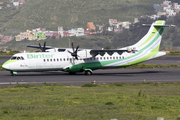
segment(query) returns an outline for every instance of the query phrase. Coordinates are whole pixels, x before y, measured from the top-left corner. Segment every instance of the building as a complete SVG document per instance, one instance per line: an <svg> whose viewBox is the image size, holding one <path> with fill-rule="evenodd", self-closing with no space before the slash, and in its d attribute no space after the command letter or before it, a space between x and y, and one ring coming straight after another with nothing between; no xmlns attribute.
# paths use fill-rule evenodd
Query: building
<svg viewBox="0 0 180 120"><path fill-rule="evenodd" d="M161 17L158 15L151 15L150 18L154 20L158 19L159 18Z"/></svg>
<svg viewBox="0 0 180 120"><path fill-rule="evenodd" d="M25 2L26 4L26 0L19 0L19 6L24 4Z"/></svg>
<svg viewBox="0 0 180 120"><path fill-rule="evenodd" d="M45 32L35 32L35 39L38 40L45 40L46 38Z"/></svg>
<svg viewBox="0 0 180 120"><path fill-rule="evenodd" d="M63 31L63 36L65 37L70 36L70 33L66 30Z"/></svg>
<svg viewBox="0 0 180 120"><path fill-rule="evenodd" d="M87 25L88 30L89 29L91 33L95 33L96 32L96 28L93 23L94 22L88 22Z"/></svg>
<svg viewBox="0 0 180 120"><path fill-rule="evenodd" d="M15 35L15 40L17 41L21 41L20 36L21 35L17 35L16 37Z"/></svg>
<svg viewBox="0 0 180 120"><path fill-rule="evenodd" d="M127 21L123 22L123 23L122 27L126 29L129 29L130 28L130 24L132 24L128 21Z"/></svg>
<svg viewBox="0 0 180 120"><path fill-rule="evenodd" d="M7 4L7 8L8 6L9 8L12 7L12 4Z"/></svg>
<svg viewBox="0 0 180 120"><path fill-rule="evenodd" d="M46 31L45 34L46 38L51 38L53 36L54 32L52 31Z"/></svg>
<svg viewBox="0 0 180 120"><path fill-rule="evenodd" d="M19 6L19 2L13 2L13 4L16 8L17 7Z"/></svg>
<svg viewBox="0 0 180 120"><path fill-rule="evenodd" d="M31 31L29 34L29 39L27 40L36 40L35 36Z"/></svg>
<svg viewBox="0 0 180 120"><path fill-rule="evenodd" d="M75 31L75 36L83 36L84 34L84 28L76 28Z"/></svg>
<svg viewBox="0 0 180 120"><path fill-rule="evenodd" d="M63 37L64 33L63 35L64 30L63 32L63 26L59 26L58 29L58 33L60 37Z"/></svg>
<svg viewBox="0 0 180 120"><path fill-rule="evenodd" d="M37 32L45 32L47 30L44 28L35 28L37 29L32 29L33 34L34 33Z"/></svg>
<svg viewBox="0 0 180 120"><path fill-rule="evenodd" d="M138 23L139 22L138 18L134 18L134 23Z"/></svg>
<svg viewBox="0 0 180 120"><path fill-rule="evenodd" d="M84 35L90 35L90 30L86 29L85 31L84 29Z"/></svg>
<svg viewBox="0 0 180 120"><path fill-rule="evenodd" d="M53 35L55 38L55 39L59 39L59 35L58 32L54 32Z"/></svg>
<svg viewBox="0 0 180 120"><path fill-rule="evenodd" d="M4 37L1 41L1 43L6 43L12 40L12 37L10 36L4 36Z"/></svg>
<svg viewBox="0 0 180 120"><path fill-rule="evenodd" d="M20 32L20 39L21 41L25 39L24 34L24 32Z"/></svg>
<svg viewBox="0 0 180 120"><path fill-rule="evenodd" d="M112 26L117 26L118 22L117 23L117 19L109 19L109 25Z"/></svg>

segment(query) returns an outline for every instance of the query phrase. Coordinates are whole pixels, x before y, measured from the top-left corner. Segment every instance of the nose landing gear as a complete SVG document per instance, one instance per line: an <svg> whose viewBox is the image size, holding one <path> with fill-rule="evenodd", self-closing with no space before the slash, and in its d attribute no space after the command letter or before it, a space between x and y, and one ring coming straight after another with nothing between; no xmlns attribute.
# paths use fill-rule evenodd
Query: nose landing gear
<svg viewBox="0 0 180 120"><path fill-rule="evenodd" d="M10 71L10 73L12 76L16 76L17 74L18 73L14 71Z"/></svg>

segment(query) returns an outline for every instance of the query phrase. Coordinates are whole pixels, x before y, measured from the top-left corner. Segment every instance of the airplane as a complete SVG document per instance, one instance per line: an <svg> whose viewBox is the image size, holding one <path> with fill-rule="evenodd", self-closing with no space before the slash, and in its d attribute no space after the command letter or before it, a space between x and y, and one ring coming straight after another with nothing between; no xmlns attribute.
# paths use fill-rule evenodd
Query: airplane
<svg viewBox="0 0 180 120"><path fill-rule="evenodd" d="M78 72L84 72L86 76L87 75L91 75L93 71L98 69L115 68L121 68L129 66L143 62L152 59L166 55L166 53L164 52L159 52L159 49L162 37L162 34L164 30L164 27L169 27L172 25L165 25L166 21L162 20L158 20L149 25L145 24L144 26L150 26L149 30L145 36L136 43L136 44L119 49L102 50L84 49L79 49L78 45L75 50L73 43L74 42L71 43L72 47L72 49L59 48L46 47L46 42L45 42L43 47L42 47L39 42L39 46L27 46L30 47L37 48L42 50L42 52L24 53L19 53L14 55L9 59L11 60L6 61L2 66L5 70L10 71L11 75L13 76L17 75L17 72L32 72L55 71L60 71L69 72L70 75L74 75Z"/></svg>

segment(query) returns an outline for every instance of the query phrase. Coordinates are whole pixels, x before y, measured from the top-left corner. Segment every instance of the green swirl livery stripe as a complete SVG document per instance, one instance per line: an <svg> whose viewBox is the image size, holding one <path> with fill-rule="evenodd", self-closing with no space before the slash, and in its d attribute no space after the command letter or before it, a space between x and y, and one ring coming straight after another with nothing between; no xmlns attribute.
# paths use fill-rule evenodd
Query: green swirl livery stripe
<svg viewBox="0 0 180 120"><path fill-rule="evenodd" d="M98 69L102 67L124 67L130 65L136 64L144 61L148 59L157 55L159 50L161 39L162 38L160 38L164 30L164 27L156 26L155 27L153 30L153 33L151 33L148 39L139 46L143 46L144 45L151 40L151 42L138 51L139 52L131 56L127 57L124 59L117 60L113 60L98 62L83 63L76 65L71 66L69 70L66 70L72 72L77 72L79 69L79 72L82 68L85 69L90 69L94 70ZM157 21L155 25L162 25L164 23L165 25L165 22L161 21ZM150 32L152 32L151 30Z"/></svg>
<svg viewBox="0 0 180 120"><path fill-rule="evenodd" d="M153 31L144 43L143 43L138 47L140 47L145 44L154 37L155 33L157 33L159 31L160 27L155 27L153 30ZM157 21L155 25L162 25L163 21ZM164 22L164 24L165 24L165 23ZM158 29L157 30L157 28L158 28Z"/></svg>
<svg viewBox="0 0 180 120"><path fill-rule="evenodd" d="M6 61L3 65L5 65L11 63L19 61L17 60L10 60Z"/></svg>

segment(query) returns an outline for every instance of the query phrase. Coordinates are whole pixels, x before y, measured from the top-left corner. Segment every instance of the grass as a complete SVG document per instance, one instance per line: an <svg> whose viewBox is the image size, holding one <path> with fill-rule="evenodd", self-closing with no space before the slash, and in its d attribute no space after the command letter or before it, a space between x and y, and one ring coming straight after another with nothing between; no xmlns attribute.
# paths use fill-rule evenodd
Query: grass
<svg viewBox="0 0 180 120"><path fill-rule="evenodd" d="M48 120L55 119L65 120L66 119L79 120L83 119L90 120L97 120L101 119L108 120L115 118L119 120L154 120L158 117L163 117L167 120L177 120L180 116L180 92L180 83L143 83L131 84L117 83L113 83L105 86L89 87L80 87L56 85L55 84L51 85L50 84L41 86L23 85L19 85L15 87L0 88L0 119L12 119L12 118L20 120L21 119L44 119Z"/></svg>
<svg viewBox="0 0 180 120"><path fill-rule="evenodd" d="M135 65L134 65L126 67L126 68L133 69L138 69L136 68L142 69L146 69L159 68L180 68L180 66L175 64L137 64Z"/></svg>
<svg viewBox="0 0 180 120"><path fill-rule="evenodd" d="M4 68L3 70L1 63L0 65L0 71L4 71Z"/></svg>
<svg viewBox="0 0 180 120"><path fill-rule="evenodd" d="M171 51L166 55L180 55L180 51Z"/></svg>

